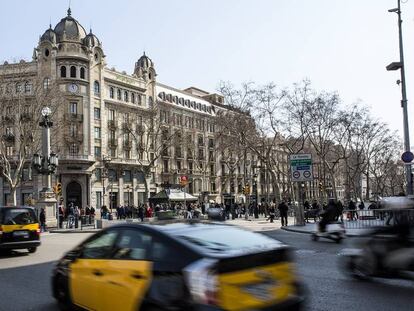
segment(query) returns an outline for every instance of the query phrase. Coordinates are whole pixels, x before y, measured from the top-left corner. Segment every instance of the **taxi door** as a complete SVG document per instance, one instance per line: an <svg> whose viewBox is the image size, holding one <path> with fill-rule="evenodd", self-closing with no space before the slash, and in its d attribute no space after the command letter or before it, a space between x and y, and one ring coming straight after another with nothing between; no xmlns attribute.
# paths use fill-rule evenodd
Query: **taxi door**
<svg viewBox="0 0 414 311"><path fill-rule="evenodd" d="M106 283L105 286L105 304L104 308L99 310L109 311L112 310L137 310L142 302L152 281L152 263L149 255L152 239L152 237L147 233L135 228L125 228L116 242L115 251L111 259L105 262L103 269Z"/></svg>
<svg viewBox="0 0 414 311"><path fill-rule="evenodd" d="M116 230L107 230L87 241L82 247L80 251L80 256L70 264L69 283L70 292L73 303L89 310L104 310L105 306L105 289L107 278L104 272L106 266L110 255L113 249L118 233Z"/></svg>

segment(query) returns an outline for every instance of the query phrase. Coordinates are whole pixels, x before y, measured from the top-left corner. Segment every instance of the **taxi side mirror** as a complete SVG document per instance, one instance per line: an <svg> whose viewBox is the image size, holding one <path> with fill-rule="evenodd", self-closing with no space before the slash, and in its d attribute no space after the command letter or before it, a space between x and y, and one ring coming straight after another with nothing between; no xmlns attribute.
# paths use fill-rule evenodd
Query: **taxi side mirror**
<svg viewBox="0 0 414 311"><path fill-rule="evenodd" d="M76 261L77 259L81 257L82 253L80 248L79 250L73 250L66 253L65 258L71 261L72 262Z"/></svg>

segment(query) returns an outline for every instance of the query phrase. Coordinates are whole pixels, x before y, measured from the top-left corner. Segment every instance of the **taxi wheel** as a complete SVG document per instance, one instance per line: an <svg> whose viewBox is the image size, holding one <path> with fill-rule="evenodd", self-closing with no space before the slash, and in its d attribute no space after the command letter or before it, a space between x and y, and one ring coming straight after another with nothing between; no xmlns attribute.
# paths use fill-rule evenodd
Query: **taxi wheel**
<svg viewBox="0 0 414 311"><path fill-rule="evenodd" d="M64 277L60 275L56 278L54 285L55 297L59 303L60 310L71 310L71 302L70 298L68 294L68 288L67 283Z"/></svg>
<svg viewBox="0 0 414 311"><path fill-rule="evenodd" d="M35 253L37 251L37 247L30 247L32 248L28 248L28 252L31 253Z"/></svg>

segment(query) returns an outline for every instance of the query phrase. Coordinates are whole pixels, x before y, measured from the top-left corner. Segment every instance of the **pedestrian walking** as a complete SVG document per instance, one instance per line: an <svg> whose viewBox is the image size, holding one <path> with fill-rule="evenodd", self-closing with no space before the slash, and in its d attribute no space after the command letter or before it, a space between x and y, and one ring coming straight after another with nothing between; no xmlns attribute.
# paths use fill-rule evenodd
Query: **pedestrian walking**
<svg viewBox="0 0 414 311"><path fill-rule="evenodd" d="M288 212L288 207L285 201L283 199L282 202L278 205L278 209L280 214L281 220L281 225L283 226L287 226L288 224L288 218L287 220Z"/></svg>

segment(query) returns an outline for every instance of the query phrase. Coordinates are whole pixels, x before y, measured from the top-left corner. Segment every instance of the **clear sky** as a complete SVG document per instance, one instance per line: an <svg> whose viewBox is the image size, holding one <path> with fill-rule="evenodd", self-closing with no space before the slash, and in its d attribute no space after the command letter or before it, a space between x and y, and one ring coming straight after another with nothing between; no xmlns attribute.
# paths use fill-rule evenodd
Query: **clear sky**
<svg viewBox="0 0 414 311"><path fill-rule="evenodd" d="M399 71L387 72L384 67L391 62L399 60L398 45L397 14L386 11L397 6L397 0L189 0L116 0L71 0L72 15L88 30L90 26L103 44L108 66L131 73L135 62L145 50L155 63L159 81L180 88L195 86L208 91L215 91L220 80L230 81L236 84L246 81L252 81L262 84L271 81L282 87L287 87L305 78L309 78L317 90L338 91L345 104L350 104L359 99L371 107L374 115L389 123L391 128L399 130L402 136L402 112L400 106L401 92L395 81L399 78ZM41 34L47 29L50 21L53 27L65 16L69 0L1 0L0 19L0 61L23 58L29 60ZM411 127L411 145L414 145L414 47L414 0L402 4L407 86Z"/></svg>

